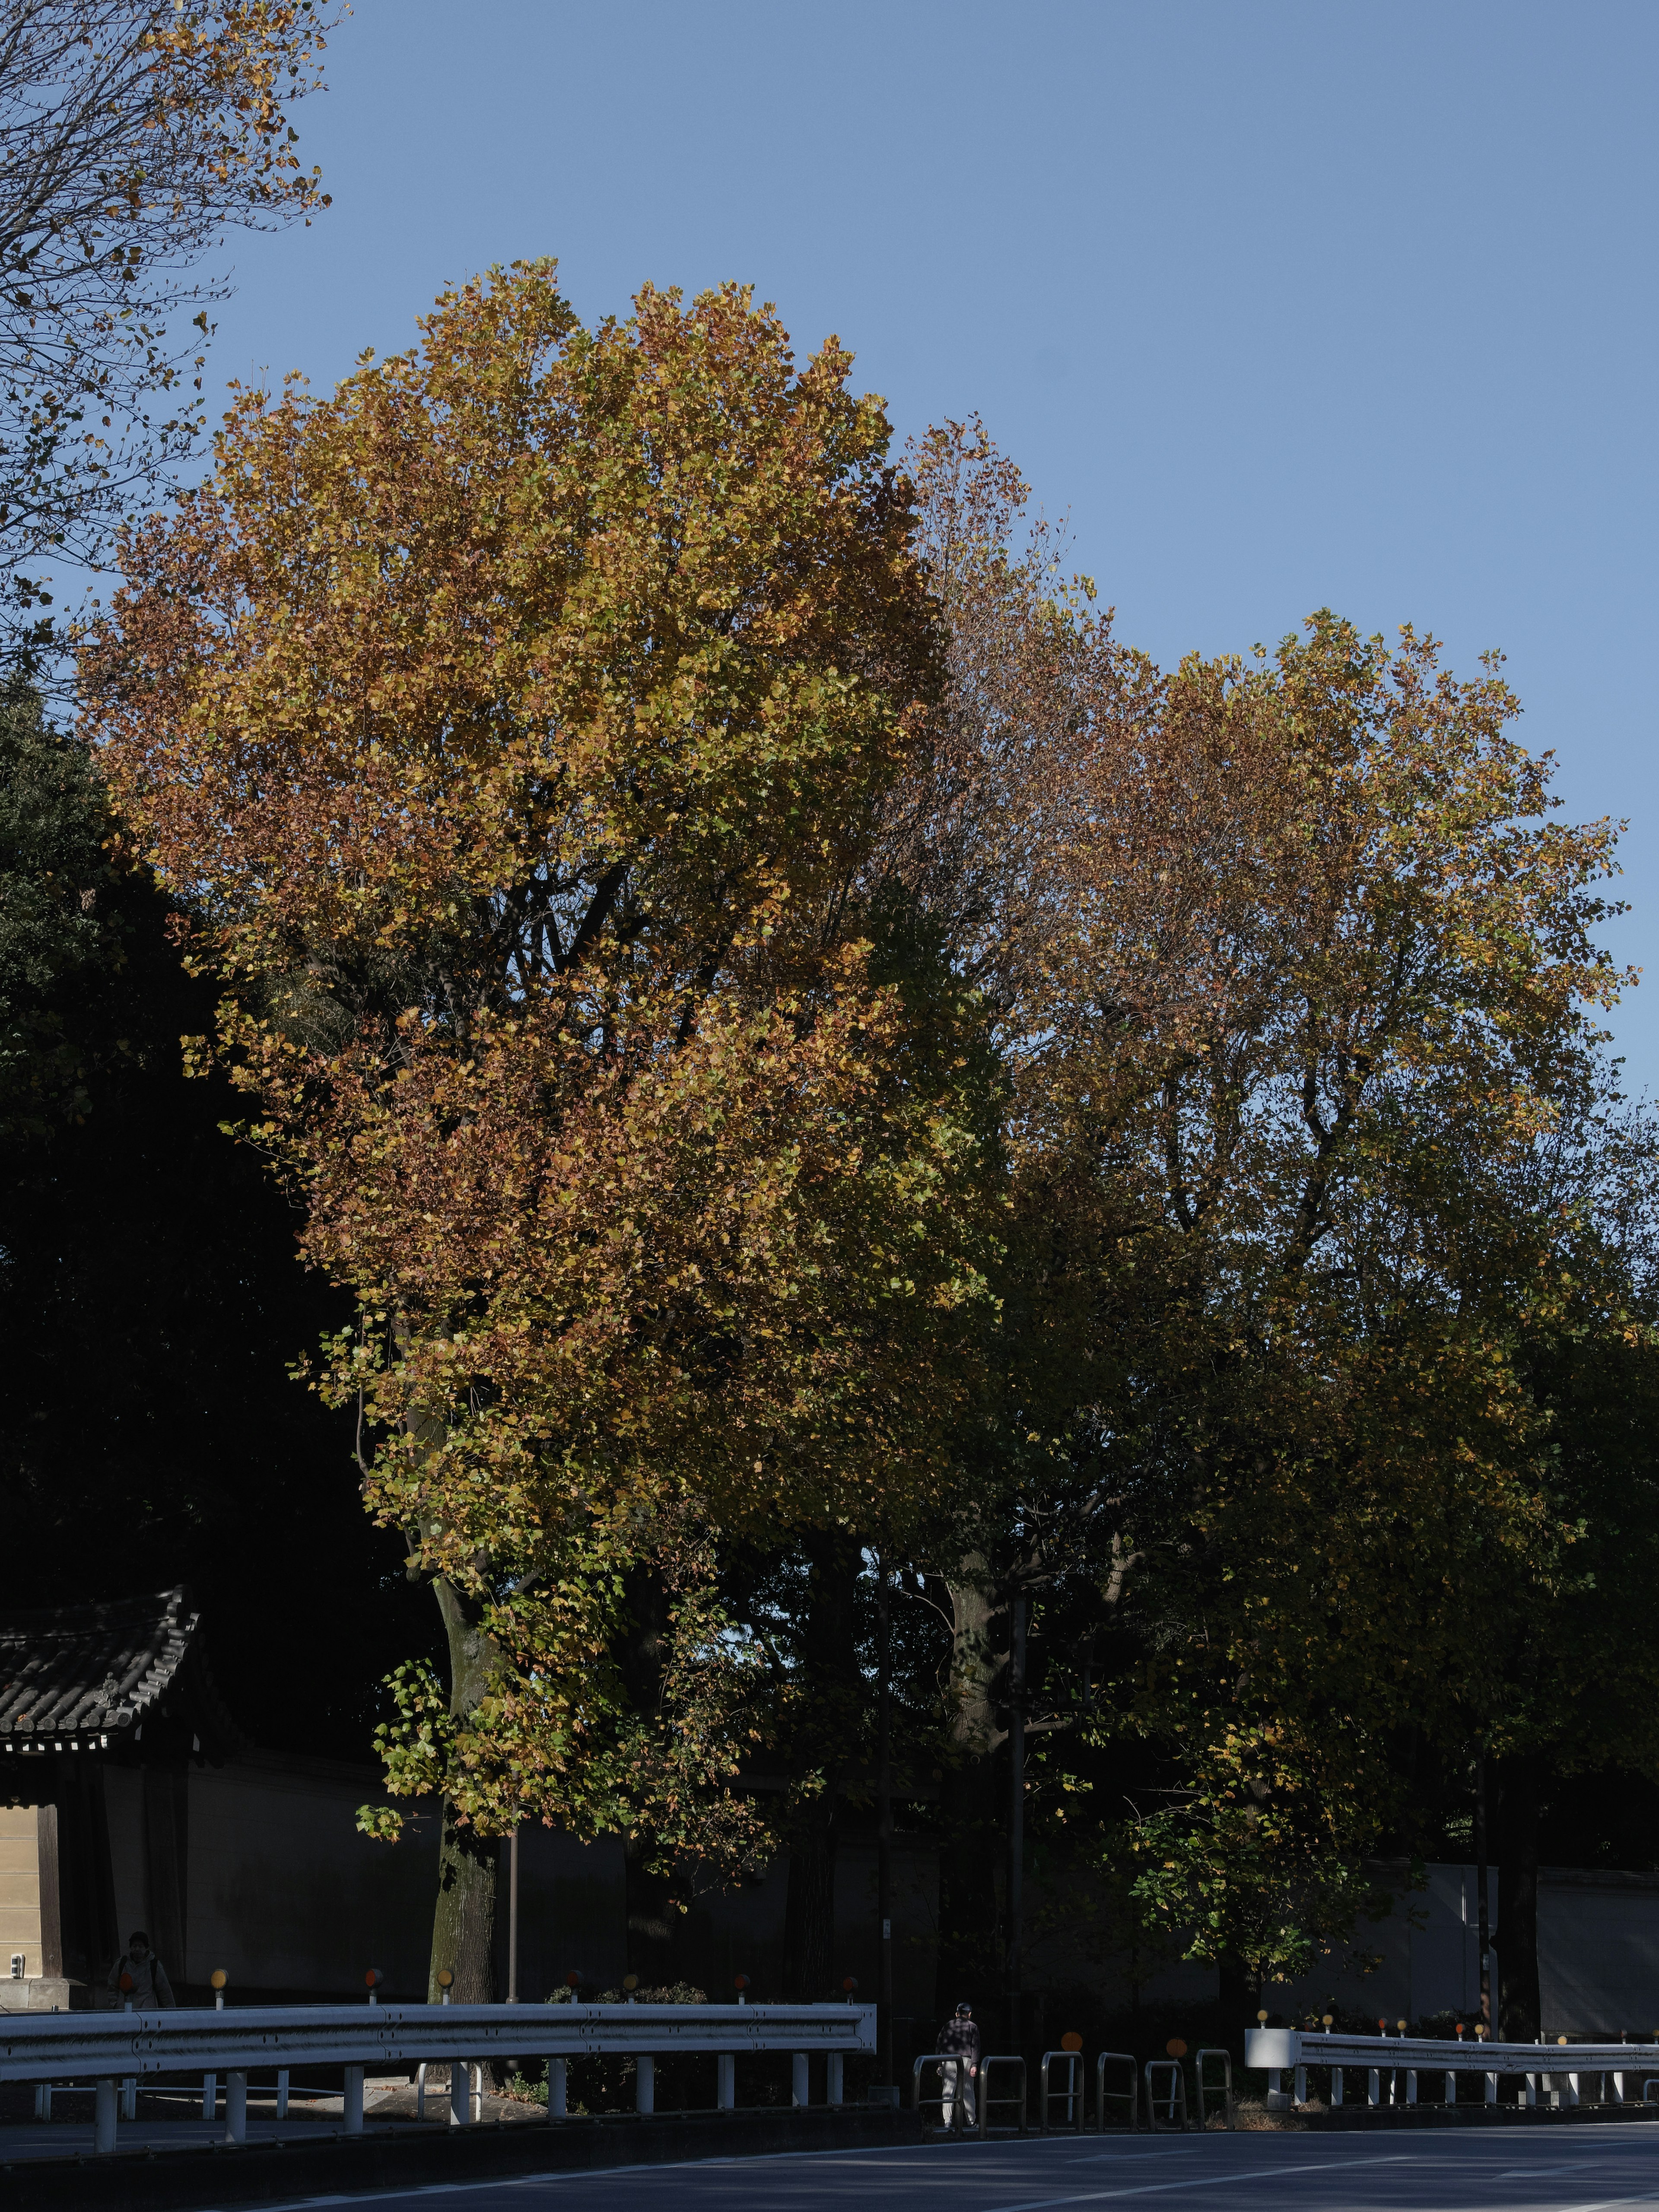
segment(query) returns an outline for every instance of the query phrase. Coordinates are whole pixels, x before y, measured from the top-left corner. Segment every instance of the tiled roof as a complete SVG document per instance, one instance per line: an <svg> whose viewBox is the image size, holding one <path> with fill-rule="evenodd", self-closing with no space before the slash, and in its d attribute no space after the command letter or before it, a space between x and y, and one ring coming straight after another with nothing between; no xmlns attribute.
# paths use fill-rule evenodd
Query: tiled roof
<svg viewBox="0 0 1659 2212"><path fill-rule="evenodd" d="M0 1741L8 1750L106 1748L121 1734L141 1725L147 1712L164 1697L193 1651L200 1616L180 1588L143 1597L0 1618Z"/></svg>

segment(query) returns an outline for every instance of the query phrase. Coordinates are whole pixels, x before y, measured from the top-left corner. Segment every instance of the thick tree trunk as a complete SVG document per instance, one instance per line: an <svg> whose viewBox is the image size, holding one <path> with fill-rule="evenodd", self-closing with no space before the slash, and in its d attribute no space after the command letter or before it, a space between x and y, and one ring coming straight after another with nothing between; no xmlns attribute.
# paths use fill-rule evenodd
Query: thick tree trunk
<svg viewBox="0 0 1659 2212"><path fill-rule="evenodd" d="M996 1718L995 1693L1007 1669L1007 1607L994 1593L985 1561L975 1554L963 1560L960 1572L946 1583L952 1609L952 1654L947 1695L947 1726L953 1755L944 1771L940 1796L940 1897L934 2009L941 2017L965 1998L984 2011L1001 1996L1006 1933L998 1901L996 1871L1006 1850L1002 1790L990 1756L1006 1738Z"/></svg>
<svg viewBox="0 0 1659 2212"><path fill-rule="evenodd" d="M834 1893L837 1836L833 1811L817 1800L805 1817L795 1826L791 1833L786 1912L783 1995L788 2001L825 2002L831 1995L834 1978Z"/></svg>
<svg viewBox="0 0 1659 2212"><path fill-rule="evenodd" d="M836 1977L834 1889L842 1804L841 1783L857 1751L865 1703L854 1638L854 1608L860 1549L842 1530L811 1533L804 1547L809 1565L809 1588L800 1650L811 1709L797 1741L799 1763L823 1774L822 1792L803 1802L791 1825L783 1963L783 1996L793 2001L827 1999Z"/></svg>
<svg viewBox="0 0 1659 2212"><path fill-rule="evenodd" d="M1503 1759L1499 1766L1499 1845L1498 1922L1496 1942L1500 1974L1500 2036L1504 2040L1534 2041L1541 2030L1537 1930L1539 1796L1541 1763L1535 1755Z"/></svg>
<svg viewBox="0 0 1659 2212"><path fill-rule="evenodd" d="M428 2001L436 2002L441 1994L436 1975L446 1967L453 1973L453 2001L459 2003L496 2002L494 1943L498 1845L495 1838L480 1838L470 1826L459 1826L447 1801L443 1808L438 1887L429 1972ZM448 1636L451 1681L451 1714L462 1726L486 1694L494 1663L494 1649L479 1626L476 1607L444 1577L437 1577L433 1584Z"/></svg>
<svg viewBox="0 0 1659 2212"><path fill-rule="evenodd" d="M626 1970L645 1987L661 1987L675 1980L675 1926L678 1917L669 1876L651 1869L659 1845L652 1834L637 1831L624 1840ZM649 1568L635 1568L627 1577L628 1628L619 1662L631 1704L642 1717L654 1715L660 1703L669 1596L660 1577Z"/></svg>

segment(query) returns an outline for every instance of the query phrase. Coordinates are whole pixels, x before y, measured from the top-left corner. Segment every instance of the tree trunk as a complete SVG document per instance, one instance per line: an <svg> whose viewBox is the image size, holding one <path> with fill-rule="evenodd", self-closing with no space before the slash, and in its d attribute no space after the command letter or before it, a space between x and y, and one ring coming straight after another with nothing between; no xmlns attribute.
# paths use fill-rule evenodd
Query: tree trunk
<svg viewBox="0 0 1659 2212"><path fill-rule="evenodd" d="M1537 1935L1539 1792L1541 1760L1534 1754L1499 1762L1499 1898L1497 1942L1500 1982L1500 2035L1504 2041L1534 2041L1541 2029Z"/></svg>
<svg viewBox="0 0 1659 2212"><path fill-rule="evenodd" d="M783 1996L792 2001L824 2000L836 1979L834 1895L843 1775L857 1753L866 1705L857 1662L854 1617L860 1550L842 1530L810 1533L804 1547L809 1565L809 1587L799 1652L810 1705L806 1723L796 1736L797 1765L823 1775L821 1793L803 1802L791 1824L784 1936Z"/></svg>
<svg viewBox="0 0 1659 2212"><path fill-rule="evenodd" d="M783 1993L787 2001L823 2002L830 1997L834 1978L834 1893L837 1837L834 1811L817 1799L791 1832L786 1913Z"/></svg>
<svg viewBox="0 0 1659 2212"><path fill-rule="evenodd" d="M946 1717L952 1755L943 1773L940 1795L940 1895L934 2008L941 2016L965 1998L985 2012L1001 1993L1001 1968L1006 1934L998 1905L996 1871L1004 1835L997 1777L990 1756L1004 1741L1006 1732L996 1724L995 1692L1007 1668L1007 1608L995 1596L983 1558L971 1554L946 1585L952 1608L952 1648Z"/></svg>
<svg viewBox="0 0 1659 2212"><path fill-rule="evenodd" d="M641 1830L627 1837L624 1844L626 1970L647 1987L661 1987L674 1981L674 1937L678 1913L668 1875L651 1870L658 1846L655 1836ZM629 1621L619 1663L634 1710L647 1719L655 1715L660 1704L669 1596L661 1576L648 1567L630 1570L625 1585Z"/></svg>
<svg viewBox="0 0 1659 2212"><path fill-rule="evenodd" d="M441 1994L436 1974L446 1967L454 1974L452 1999L459 2004L496 2002L494 1943L498 1843L456 1821L452 1806L446 1801L442 1817L438 1888L429 1967L428 2002L437 2002ZM487 1693L494 1663L494 1649L479 1624L477 1608L445 1577L436 1577L433 1584L448 1636L452 1717L463 1726Z"/></svg>

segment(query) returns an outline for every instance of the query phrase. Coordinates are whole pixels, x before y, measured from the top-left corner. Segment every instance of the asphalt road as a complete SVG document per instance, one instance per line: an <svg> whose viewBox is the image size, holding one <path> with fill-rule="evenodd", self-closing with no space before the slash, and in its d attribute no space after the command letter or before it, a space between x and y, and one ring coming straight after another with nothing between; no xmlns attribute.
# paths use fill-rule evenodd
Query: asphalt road
<svg viewBox="0 0 1659 2212"><path fill-rule="evenodd" d="M1249 2133L1103 2144L1097 2138L953 2144L715 2160L357 2195L320 2195L292 2200L287 2212L323 2204L428 2209L440 2197L457 2212L557 2212L565 2199L588 2212L1045 2212L1060 2207L1243 2207L1244 2212L1612 2212L1659 2204L1659 2127L1610 2124L1379 2134Z"/></svg>

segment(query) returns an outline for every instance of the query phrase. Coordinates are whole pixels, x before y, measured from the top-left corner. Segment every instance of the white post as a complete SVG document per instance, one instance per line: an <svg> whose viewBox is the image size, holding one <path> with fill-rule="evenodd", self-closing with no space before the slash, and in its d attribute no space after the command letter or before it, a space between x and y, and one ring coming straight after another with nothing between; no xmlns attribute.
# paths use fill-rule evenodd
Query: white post
<svg viewBox="0 0 1659 2212"><path fill-rule="evenodd" d="M1579 2075L1576 2072L1567 2075L1570 2106L1576 2107L1580 2104L1579 2082Z"/></svg>
<svg viewBox="0 0 1659 2212"><path fill-rule="evenodd" d="M471 2063L468 2069L468 2076L471 2095L476 2105L476 2119L481 2125L484 2118L483 2067L482 2062ZM473 2108L469 2106L470 2115Z"/></svg>
<svg viewBox="0 0 1659 2212"><path fill-rule="evenodd" d="M1368 2103L1374 2107L1380 2104L1380 2087L1379 2069L1370 2069L1368 2075Z"/></svg>
<svg viewBox="0 0 1659 2212"><path fill-rule="evenodd" d="M137 2076L125 2077L122 2085L121 2117L129 2121L136 2120L137 2116Z"/></svg>
<svg viewBox="0 0 1659 2212"><path fill-rule="evenodd" d="M1611 2077L1613 2084L1613 2101L1617 2104L1622 2104L1625 2100L1625 2077L1622 2071L1613 2072Z"/></svg>
<svg viewBox="0 0 1659 2212"><path fill-rule="evenodd" d="M554 2057L548 2060L548 2114L550 2119L566 2117L568 2110L568 2060L562 2057Z"/></svg>
<svg viewBox="0 0 1659 2212"><path fill-rule="evenodd" d="M99 2078L96 2087L94 2151L99 2154L113 2153L116 2148L117 2130L117 2082L113 2077Z"/></svg>
<svg viewBox="0 0 1659 2212"><path fill-rule="evenodd" d="M1487 2072L1485 2076L1486 2089L1485 2100L1487 2105L1496 2106L1498 2100L1498 2077L1496 2072Z"/></svg>
<svg viewBox="0 0 1659 2212"><path fill-rule="evenodd" d="M242 2071L229 2071L226 2078L226 2142L234 2144L245 2144L246 2138L246 2073Z"/></svg>
<svg viewBox="0 0 1659 2212"><path fill-rule="evenodd" d="M204 2078L202 2116L204 2121L210 2123L216 2119L217 2109L217 2077L216 2074L207 2074Z"/></svg>
<svg viewBox="0 0 1659 2212"><path fill-rule="evenodd" d="M717 2057L717 2107L727 2111L735 2109L735 2055L731 2053L719 2053Z"/></svg>
<svg viewBox="0 0 1659 2212"><path fill-rule="evenodd" d="M826 2101L831 2106L838 2106L843 2102L843 2053L832 2052L827 2055Z"/></svg>
<svg viewBox="0 0 1659 2212"><path fill-rule="evenodd" d="M471 2123L470 2071L465 2063L458 2058L451 2061L449 2068L449 2125L465 2126Z"/></svg>
<svg viewBox="0 0 1659 2212"><path fill-rule="evenodd" d="M1304 2105L1307 2100L1306 2078L1307 2069L1305 2065L1298 2065L1294 2070L1294 2100L1297 2104Z"/></svg>
<svg viewBox="0 0 1659 2212"><path fill-rule="evenodd" d="M654 2058L647 2054L636 2057L636 2087L635 2109L639 2114L651 2114L654 2109Z"/></svg>
<svg viewBox="0 0 1659 2212"><path fill-rule="evenodd" d="M1405 2075L1406 2087L1406 2101L1408 2106L1415 2106L1417 2100L1417 2073L1415 2069L1407 2069Z"/></svg>
<svg viewBox="0 0 1659 2212"><path fill-rule="evenodd" d="M1454 2071L1448 2070L1444 2075L1444 2103L1449 2106L1455 2106L1456 2103L1456 2076Z"/></svg>
<svg viewBox="0 0 1659 2212"><path fill-rule="evenodd" d="M1343 2069L1339 2066L1334 2066L1331 2069L1331 2103L1334 2107L1343 2105Z"/></svg>
<svg viewBox="0 0 1659 2212"><path fill-rule="evenodd" d="M343 2115L343 2129L348 2135L358 2135L363 2131L363 2098L364 2067L360 2063L344 2068Z"/></svg>
<svg viewBox="0 0 1659 2212"><path fill-rule="evenodd" d="M792 2061L792 2104L798 2108L806 2106L810 2101L810 2076L808 2055L805 2053L794 2053Z"/></svg>
<svg viewBox="0 0 1659 2212"><path fill-rule="evenodd" d="M1269 2109L1275 2110L1281 2108L1283 2098L1281 2069L1268 2069L1268 2088L1267 2094Z"/></svg>
<svg viewBox="0 0 1659 2212"><path fill-rule="evenodd" d="M276 2118L280 2120L287 2118L289 2104L290 2069L284 2068L278 2069L276 2076Z"/></svg>

